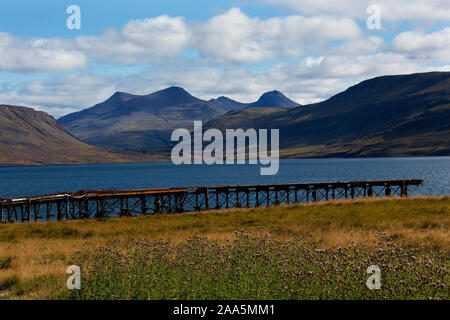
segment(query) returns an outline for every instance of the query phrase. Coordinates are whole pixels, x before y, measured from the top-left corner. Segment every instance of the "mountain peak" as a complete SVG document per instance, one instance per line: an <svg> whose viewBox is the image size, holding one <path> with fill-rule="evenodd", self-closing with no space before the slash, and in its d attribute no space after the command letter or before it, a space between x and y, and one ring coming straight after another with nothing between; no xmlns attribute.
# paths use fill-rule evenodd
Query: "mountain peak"
<svg viewBox="0 0 450 320"><path fill-rule="evenodd" d="M117 91L116 91L110 98L105 101L114 102L122 102L127 101L137 96L125 92Z"/></svg>
<svg viewBox="0 0 450 320"><path fill-rule="evenodd" d="M274 97L279 98L287 98L284 94L279 91L275 90L271 91L269 91L262 94L258 101L260 101L265 99Z"/></svg>
<svg viewBox="0 0 450 320"><path fill-rule="evenodd" d="M258 101L250 105L250 107L295 107L299 106L299 104L286 97L284 94L279 91L275 90L267 92L265 92L258 100Z"/></svg>
<svg viewBox="0 0 450 320"><path fill-rule="evenodd" d="M262 95L279 95L284 96L284 94L277 90L273 90L271 91L266 92Z"/></svg>
<svg viewBox="0 0 450 320"><path fill-rule="evenodd" d="M238 109L244 108L246 105L246 104L238 102L229 98L225 96L221 96L215 99L210 99L209 102L213 103L224 109L228 111Z"/></svg>
<svg viewBox="0 0 450 320"><path fill-rule="evenodd" d="M233 100L225 96L221 96L216 99L212 99L209 101L216 101L214 100L225 101L229 101Z"/></svg>
<svg viewBox="0 0 450 320"><path fill-rule="evenodd" d="M193 96L183 88L176 86L172 86L165 89L158 91L147 96L152 98L154 102L165 106L181 104L199 102L201 100Z"/></svg>
<svg viewBox="0 0 450 320"><path fill-rule="evenodd" d="M241 104L244 105L241 103L236 101L225 96L219 96L219 97L214 99L214 98L209 100L209 102L216 103L231 103L239 105Z"/></svg>
<svg viewBox="0 0 450 320"><path fill-rule="evenodd" d="M185 94L190 95L184 88L177 86L171 86L169 87L156 92L157 93L178 94Z"/></svg>
<svg viewBox="0 0 450 320"><path fill-rule="evenodd" d="M241 103L231 99L225 96L221 96L215 99L208 100L212 103L214 103L223 108L227 110L232 110L244 108L265 107L288 107L288 108L301 106L299 104L287 98L284 94L276 90L272 90L274 91L269 91L262 94L258 101L251 103Z"/></svg>

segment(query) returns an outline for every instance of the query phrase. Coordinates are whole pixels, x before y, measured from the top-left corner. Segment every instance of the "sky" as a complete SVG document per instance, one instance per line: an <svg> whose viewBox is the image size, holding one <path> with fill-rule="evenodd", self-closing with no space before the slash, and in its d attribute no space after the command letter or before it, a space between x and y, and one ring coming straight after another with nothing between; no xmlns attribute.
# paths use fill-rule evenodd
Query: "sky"
<svg viewBox="0 0 450 320"><path fill-rule="evenodd" d="M105 100L117 91L139 94L148 94L174 85L182 87L195 96L208 100L222 95L243 102L252 102L266 91L279 90L295 101L305 104L322 101L359 82L376 76L434 71L450 71L450 0L398 0L394 1L348 0L319 1L315 0L164 0L104 0L36 0L1 1L0 8L0 103L27 106L47 112L56 118L92 106ZM74 5L79 8L80 16L74 15L77 11L67 9Z"/></svg>

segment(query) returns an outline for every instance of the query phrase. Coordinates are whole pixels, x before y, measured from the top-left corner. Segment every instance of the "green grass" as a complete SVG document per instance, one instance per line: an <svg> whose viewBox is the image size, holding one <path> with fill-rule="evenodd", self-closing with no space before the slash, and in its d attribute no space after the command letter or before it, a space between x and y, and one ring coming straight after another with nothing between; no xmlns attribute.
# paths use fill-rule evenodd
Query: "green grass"
<svg viewBox="0 0 450 320"><path fill-rule="evenodd" d="M42 223L0 224L0 298L13 299L95 298L100 299L122 298L159 299L247 298L312 299L319 298L372 299L422 299L435 298L448 299L448 288L441 285L450 283L441 272L449 269L450 231L450 197L421 197L406 199L367 199L262 208L239 209L120 218L112 218ZM70 293L66 287L66 269L71 264L79 264L82 268L82 292ZM382 269L382 290L375 292L367 290L364 283L368 276L365 271L370 264L378 264ZM235 230L246 230L249 239L241 232L235 236Z"/></svg>
<svg viewBox="0 0 450 320"><path fill-rule="evenodd" d="M80 266L85 273L80 291L65 291L58 297L66 299L289 299L450 299L450 292L447 286L450 282L450 260L448 251L404 249L398 246L386 235L379 235L376 251L355 244L344 248L320 250L314 248L311 244L293 241L280 241L263 234L252 236L241 231L236 233L236 240L223 244L203 238L194 237L174 246L164 241L135 241L124 250L115 243L99 249L92 254L79 253L73 257L72 263ZM371 291L366 286L367 275L366 270L371 264L381 267L382 289Z"/></svg>

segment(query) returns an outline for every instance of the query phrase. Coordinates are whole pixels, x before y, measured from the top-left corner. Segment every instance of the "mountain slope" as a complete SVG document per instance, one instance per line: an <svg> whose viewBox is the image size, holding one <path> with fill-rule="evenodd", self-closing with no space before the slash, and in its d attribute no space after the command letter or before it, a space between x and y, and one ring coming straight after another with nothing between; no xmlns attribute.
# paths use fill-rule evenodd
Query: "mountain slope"
<svg viewBox="0 0 450 320"><path fill-rule="evenodd" d="M241 111L214 119L207 127L225 128L231 122L235 127L250 128L280 128L280 146L285 157L322 157L337 156L341 157L362 156L446 155L450 155L450 72L432 72L418 74L380 77L364 81L338 94L323 102L276 112L271 115L251 116Z"/></svg>
<svg viewBox="0 0 450 320"><path fill-rule="evenodd" d="M191 95L183 89L178 87L172 87L147 95L140 96L121 93L117 93L107 100L88 109L62 117L58 120L74 135L85 142L96 145L138 150L149 150L164 147L170 142L170 133L177 128L192 128L194 120L207 121L227 111L214 104L197 98Z"/></svg>
<svg viewBox="0 0 450 320"><path fill-rule="evenodd" d="M30 108L6 105L0 105L0 165L32 165L55 164L94 163L127 162L150 161L150 157L146 155L122 152L117 152L109 151L86 144L80 141L73 136L55 119L44 112L36 111Z"/></svg>

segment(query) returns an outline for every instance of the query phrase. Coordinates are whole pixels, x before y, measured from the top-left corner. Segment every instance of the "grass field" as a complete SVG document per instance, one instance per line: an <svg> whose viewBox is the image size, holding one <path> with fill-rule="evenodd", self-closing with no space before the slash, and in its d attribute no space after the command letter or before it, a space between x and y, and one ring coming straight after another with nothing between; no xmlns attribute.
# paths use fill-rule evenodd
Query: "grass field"
<svg viewBox="0 0 450 320"><path fill-rule="evenodd" d="M0 225L0 297L5 299L115 299L203 299L207 298L228 299L408 299L449 299L450 239L450 197L430 198L423 197L406 199L374 199L248 209L235 209L175 215L160 215L140 217L43 223ZM82 267L82 291L72 292L66 289L66 269L71 263ZM373 264L379 265L382 271L382 290L371 291L366 288L367 267Z"/></svg>

